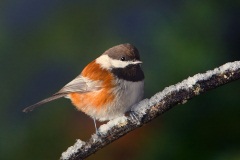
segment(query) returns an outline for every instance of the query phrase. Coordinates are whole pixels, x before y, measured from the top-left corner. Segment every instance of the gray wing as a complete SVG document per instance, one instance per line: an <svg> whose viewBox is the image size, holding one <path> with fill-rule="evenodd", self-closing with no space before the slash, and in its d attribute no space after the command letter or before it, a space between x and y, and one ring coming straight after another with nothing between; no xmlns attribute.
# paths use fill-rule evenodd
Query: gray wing
<svg viewBox="0 0 240 160"><path fill-rule="evenodd" d="M87 92L99 90L101 87L101 82L99 81L93 81L81 76L81 75L77 77L66 85L59 91L55 94L61 94L65 93L63 94L69 93L78 92L82 93Z"/></svg>
<svg viewBox="0 0 240 160"><path fill-rule="evenodd" d="M58 99L62 97L67 97L68 94L71 93L77 92L82 93L94 91L101 89L101 82L99 81L93 81L81 76L82 75L80 75L66 85L60 90L56 93L52 95L52 96L41 101L28 107L23 110L23 112L29 112L33 110L37 107L41 106L41 105L54 100Z"/></svg>

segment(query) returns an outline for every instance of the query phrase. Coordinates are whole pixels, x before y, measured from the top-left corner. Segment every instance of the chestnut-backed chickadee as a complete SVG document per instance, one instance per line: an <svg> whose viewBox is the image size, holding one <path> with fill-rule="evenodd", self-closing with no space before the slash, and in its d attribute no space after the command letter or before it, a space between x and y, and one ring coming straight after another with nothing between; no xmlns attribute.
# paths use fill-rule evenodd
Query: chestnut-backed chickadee
<svg viewBox="0 0 240 160"><path fill-rule="evenodd" d="M99 57L90 63L83 69L82 73L66 85L60 90L52 96L41 101L24 109L23 112L27 112L31 111L35 108L43 104L62 97L69 98L77 109L83 112L93 118L96 127L95 119L100 121L104 121L113 119L122 116L127 112L130 111L132 105L136 103L142 99L144 91L144 74L141 68L140 64L142 63L140 60L140 56L137 49L133 45L129 44L121 44L111 48L106 51Z"/></svg>

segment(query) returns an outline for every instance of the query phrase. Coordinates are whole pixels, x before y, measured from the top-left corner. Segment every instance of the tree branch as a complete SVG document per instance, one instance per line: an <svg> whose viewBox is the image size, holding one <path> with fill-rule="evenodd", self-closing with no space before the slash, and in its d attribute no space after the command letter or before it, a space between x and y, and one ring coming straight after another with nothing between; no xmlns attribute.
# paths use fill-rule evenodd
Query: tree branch
<svg viewBox="0 0 240 160"><path fill-rule="evenodd" d="M238 79L240 78L240 61L233 62L227 63L213 70L208 71L205 73L195 75L186 79L181 82L166 88L149 99L145 99L133 106L131 115L126 117L122 117L112 120L105 124L99 127L99 131L101 136L95 134L86 142L79 140L72 146L68 148L66 152L62 153L61 159L68 160L78 160L83 159L89 156L105 146L121 137L131 131L149 122L158 116L161 115L170 109L178 104L184 104L190 99L202 93Z"/></svg>

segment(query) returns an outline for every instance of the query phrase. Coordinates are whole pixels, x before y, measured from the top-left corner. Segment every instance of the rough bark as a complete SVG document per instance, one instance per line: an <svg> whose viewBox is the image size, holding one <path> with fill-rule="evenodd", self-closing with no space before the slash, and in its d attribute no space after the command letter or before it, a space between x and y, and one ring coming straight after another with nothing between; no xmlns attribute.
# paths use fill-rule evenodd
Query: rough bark
<svg viewBox="0 0 240 160"><path fill-rule="evenodd" d="M105 146L137 128L149 122L158 116L161 115L173 107L179 104L184 104L189 100L200 94L207 92L207 91L218 87L231 82L240 78L240 60L235 62L228 63L215 69L201 74L197 74L194 76L186 79L181 82L166 88L149 99L145 99L138 104L133 107L131 116L128 116L117 121L111 121L104 125L100 126L99 131L101 135L99 136L95 134L86 142L79 140L71 147L69 147L67 151L63 153L60 159L73 160L78 160L83 159L89 156Z"/></svg>

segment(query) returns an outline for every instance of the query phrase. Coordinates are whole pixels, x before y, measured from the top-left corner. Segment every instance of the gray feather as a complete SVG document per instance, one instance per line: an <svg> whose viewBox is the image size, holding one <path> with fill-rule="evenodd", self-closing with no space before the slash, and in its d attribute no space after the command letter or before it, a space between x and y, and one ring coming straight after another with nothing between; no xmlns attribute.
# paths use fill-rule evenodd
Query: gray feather
<svg viewBox="0 0 240 160"><path fill-rule="evenodd" d="M66 85L58 92L57 92L58 94L65 93L70 93L77 92L82 93L94 91L99 90L101 87L101 85L99 81L93 81L83 77L81 75L77 77Z"/></svg>
<svg viewBox="0 0 240 160"><path fill-rule="evenodd" d="M32 111L37 107L41 106L41 105L46 103L57 99L63 97L67 95L65 94L57 94L55 95L54 95L39 102L28 107L23 110L23 112L27 112L25 113Z"/></svg>
<svg viewBox="0 0 240 160"><path fill-rule="evenodd" d="M68 94L78 92L78 93L82 93L94 91L99 90L101 85L100 81L92 81L88 79L83 77L80 75L66 85L60 90L56 93L50 97L43 100L24 109L23 112L29 112L33 110L37 107L41 106L41 105L54 100L58 99L62 97L67 97Z"/></svg>

